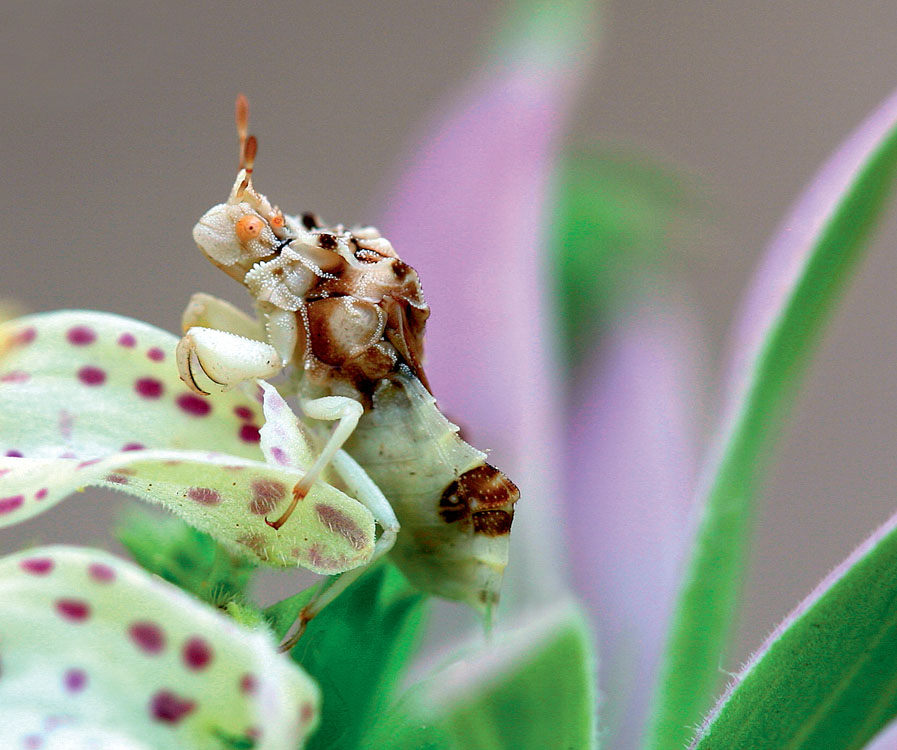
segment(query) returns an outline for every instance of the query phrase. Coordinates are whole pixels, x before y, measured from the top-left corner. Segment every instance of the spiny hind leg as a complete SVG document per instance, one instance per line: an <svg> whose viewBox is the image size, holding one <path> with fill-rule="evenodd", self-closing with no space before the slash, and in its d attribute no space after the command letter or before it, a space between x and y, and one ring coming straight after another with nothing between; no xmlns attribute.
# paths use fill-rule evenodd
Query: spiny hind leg
<svg viewBox="0 0 897 750"><path fill-rule="evenodd" d="M240 383L250 379L271 377L281 371L286 364L272 345L218 329L195 326L189 328L177 345L176 358L180 376L187 386L196 392L207 395L213 391L223 392L232 389Z"/></svg>
<svg viewBox="0 0 897 750"><path fill-rule="evenodd" d="M353 495L369 509L382 530L381 534L375 545L371 559L367 565L345 572L328 586L320 588L309 602L301 611L295 623L293 633L280 645L280 650L285 652L292 649L304 632L307 624L329 604L333 601L377 561L391 550L396 540L400 527L392 507L382 492L360 465L344 451L338 450L332 460L332 465Z"/></svg>
<svg viewBox="0 0 897 750"><path fill-rule="evenodd" d="M192 295L181 317L182 334L187 332L191 328L195 326L229 332L253 340L266 341L266 333L262 322L239 309L227 301L205 293L200 292Z"/></svg>
<svg viewBox="0 0 897 750"><path fill-rule="evenodd" d="M305 497L326 466L330 463L354 430L363 412L363 407L359 402L351 398L340 396L326 396L316 399L304 400L300 403L305 416L320 420L338 420L337 424L319 456L306 474L293 488L293 499L283 514L274 521L265 520L268 525L278 530L289 518L299 502Z"/></svg>

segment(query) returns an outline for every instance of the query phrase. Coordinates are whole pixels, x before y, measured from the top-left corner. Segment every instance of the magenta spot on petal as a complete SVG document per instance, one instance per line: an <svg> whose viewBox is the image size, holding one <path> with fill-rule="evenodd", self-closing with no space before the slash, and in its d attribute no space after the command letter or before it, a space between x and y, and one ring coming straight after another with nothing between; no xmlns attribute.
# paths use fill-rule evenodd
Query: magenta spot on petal
<svg viewBox="0 0 897 750"><path fill-rule="evenodd" d="M81 669L74 668L66 671L63 680L65 688L70 692L80 692L86 686L87 680L87 675L85 671Z"/></svg>
<svg viewBox="0 0 897 750"><path fill-rule="evenodd" d="M21 330L16 333L13 338L13 343L17 345L26 345L32 342L37 336L36 328L30 327Z"/></svg>
<svg viewBox="0 0 897 750"><path fill-rule="evenodd" d="M256 443L260 441L260 428L253 424L243 424L240 429L239 434L240 439L246 442L254 442Z"/></svg>
<svg viewBox="0 0 897 750"><path fill-rule="evenodd" d="M150 713L153 718L162 722L173 724L177 723L196 708L195 701L182 698L170 691L161 690L152 697L150 703Z"/></svg>
<svg viewBox="0 0 897 750"><path fill-rule="evenodd" d="M157 399L162 395L164 388L162 382L154 378L140 378L135 383L135 391L142 397L150 399Z"/></svg>
<svg viewBox="0 0 897 750"><path fill-rule="evenodd" d="M16 510L22 506L24 502L24 495L16 495L10 497L0 498L0 515L12 512Z"/></svg>
<svg viewBox="0 0 897 750"><path fill-rule="evenodd" d="M282 483L274 480L266 480L255 480L251 482L252 499L249 505L249 509L253 514L264 516L273 510L277 503L286 494L286 488Z"/></svg>
<svg viewBox="0 0 897 750"><path fill-rule="evenodd" d="M5 455L8 457L23 457L23 455L20 451L14 450L8 450Z"/></svg>
<svg viewBox="0 0 897 750"><path fill-rule="evenodd" d="M98 463L102 460L98 458L86 460L78 464L77 468L80 469L85 468Z"/></svg>
<svg viewBox="0 0 897 750"><path fill-rule="evenodd" d="M19 370L14 370L0 375L0 382L13 383L22 383L26 382L30 379L30 375L26 372Z"/></svg>
<svg viewBox="0 0 897 750"><path fill-rule="evenodd" d="M288 458L285 452L282 448L276 446L271 448L271 452L276 462L282 465L287 465L288 461Z"/></svg>
<svg viewBox="0 0 897 750"><path fill-rule="evenodd" d="M201 487L193 487L188 489L187 494L188 497L202 505L211 506L218 505L221 501L221 497L219 493L213 489Z"/></svg>
<svg viewBox="0 0 897 750"><path fill-rule="evenodd" d="M135 622L130 626L128 631L129 635L136 645L142 650L147 653L154 654L160 653L164 648L165 644L165 638L161 628L153 622Z"/></svg>
<svg viewBox="0 0 897 750"><path fill-rule="evenodd" d="M38 750L43 747L43 738L39 735L31 734L23 737L23 746L24 750Z"/></svg>
<svg viewBox="0 0 897 750"><path fill-rule="evenodd" d="M135 337L129 333L124 333L118 338L117 343L121 346L131 348L135 346L137 342Z"/></svg>
<svg viewBox="0 0 897 750"><path fill-rule="evenodd" d="M300 712L300 720L302 724L306 724L310 722L314 716L315 713L314 706L311 702L305 702L301 705Z"/></svg>
<svg viewBox="0 0 897 750"><path fill-rule="evenodd" d="M183 648L182 654L184 662L189 669L197 671L206 668L211 661L212 657L212 649L204 639L197 637L193 637L186 642Z"/></svg>
<svg viewBox="0 0 897 750"><path fill-rule="evenodd" d="M102 583L110 583L114 580L116 575L114 569L107 565L102 563L93 563L88 566L88 574L93 580Z"/></svg>
<svg viewBox="0 0 897 750"><path fill-rule="evenodd" d="M86 326L75 326L67 331L66 337L71 344L78 346L83 346L91 344L96 340L96 334L92 329Z"/></svg>
<svg viewBox="0 0 897 750"><path fill-rule="evenodd" d="M257 688L257 680L255 676L249 673L243 675L240 681L240 691L247 694L254 694Z"/></svg>
<svg viewBox="0 0 897 750"><path fill-rule="evenodd" d="M121 474L117 474L113 473L108 475L104 478L104 481L117 484L123 485L127 485L129 481L127 477Z"/></svg>
<svg viewBox="0 0 897 750"><path fill-rule="evenodd" d="M252 410L248 407L244 406L236 406L233 411L236 416L240 419L245 421L250 420L254 418L254 414Z"/></svg>
<svg viewBox="0 0 897 750"><path fill-rule="evenodd" d="M125 444L120 450L124 452L131 451L144 450L145 446L140 443L133 442Z"/></svg>
<svg viewBox="0 0 897 750"><path fill-rule="evenodd" d="M93 386L102 385L106 379L106 373L100 368L88 365L79 369L77 375L79 380L86 385Z"/></svg>
<svg viewBox="0 0 897 750"><path fill-rule="evenodd" d="M35 499L39 501L44 499L48 493L48 488L40 488L35 494Z"/></svg>
<svg viewBox="0 0 897 750"><path fill-rule="evenodd" d="M179 396L176 400L177 405L185 412L194 416L206 416L211 410L211 404L205 399L195 394L187 393Z"/></svg>
<svg viewBox="0 0 897 750"><path fill-rule="evenodd" d="M30 558L20 561L20 567L26 572L37 575L46 575L52 571L54 566L54 561L50 558L40 557L38 558Z"/></svg>
<svg viewBox="0 0 897 750"><path fill-rule="evenodd" d="M63 598L56 601L55 606L58 613L64 618L73 622L81 623L87 620L90 614L90 609L88 604L83 600Z"/></svg>
<svg viewBox="0 0 897 750"><path fill-rule="evenodd" d="M147 352L147 357L153 361L160 362L164 360L165 354L163 350L157 347L151 347Z"/></svg>

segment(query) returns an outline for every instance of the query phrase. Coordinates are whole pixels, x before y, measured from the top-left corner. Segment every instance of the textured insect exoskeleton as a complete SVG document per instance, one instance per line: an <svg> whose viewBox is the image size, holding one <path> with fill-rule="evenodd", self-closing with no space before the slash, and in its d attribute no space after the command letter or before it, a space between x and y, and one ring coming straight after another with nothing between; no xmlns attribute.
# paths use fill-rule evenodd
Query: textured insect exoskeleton
<svg viewBox="0 0 897 750"><path fill-rule="evenodd" d="M239 173L227 201L210 209L192 232L199 247L213 263L247 287L255 302L259 319L251 319L224 301L196 294L185 312L178 361L182 378L196 391L226 390L247 379L269 377L292 364L305 420L339 420L330 437L320 433L321 422L309 422L325 443L318 459L294 490L292 506L268 524L279 529L328 464L373 512L384 530L374 557L391 550L392 558L417 587L436 595L465 602L487 613L497 600L508 553L509 535L518 489L503 473L486 462L486 455L460 439L457 428L439 412L422 367L424 328L429 312L416 271L404 262L376 229L327 226L312 213L296 217L285 215L253 188L251 176L256 150L256 138L246 135L247 105L241 96L236 103L241 155ZM302 616L307 620L348 583L348 573Z"/></svg>

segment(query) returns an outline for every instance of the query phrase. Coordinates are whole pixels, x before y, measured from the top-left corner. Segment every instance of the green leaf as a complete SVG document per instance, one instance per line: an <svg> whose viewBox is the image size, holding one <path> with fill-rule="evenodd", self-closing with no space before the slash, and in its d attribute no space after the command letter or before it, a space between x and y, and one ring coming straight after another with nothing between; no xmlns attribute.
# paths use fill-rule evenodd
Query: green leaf
<svg viewBox="0 0 897 750"><path fill-rule="evenodd" d="M618 307L629 295L633 278L661 264L669 242L668 235L674 220L687 214L694 203L693 190L684 179L668 168L649 162L642 157L594 149L575 150L562 164L555 214L552 246L555 256L557 299L568 361L575 365L590 351L600 324L609 310Z"/></svg>
<svg viewBox="0 0 897 750"><path fill-rule="evenodd" d="M515 632L499 635L491 642L458 661L411 693L419 693L417 711L418 727L433 723L449 738L448 746L457 750L580 750L596 747L596 676L591 633L581 613L571 604L555 602L548 611Z"/></svg>
<svg viewBox="0 0 897 750"><path fill-rule="evenodd" d="M389 562L379 564L365 574L309 624L306 631L291 653L292 658L319 682L324 698L321 727L311 739L307 747L332 750L356 750L364 732L370 728L377 716L385 712L393 699L393 689L418 642L425 614L425 597L414 590L399 571ZM281 636L286 633L313 592L306 590L271 607L267 612L276 633Z"/></svg>
<svg viewBox="0 0 897 750"><path fill-rule="evenodd" d="M852 750L862 748L897 712L897 520L896 515L823 581L814 593L776 630L740 674L704 724L691 747L700 750L731 748L779 748L791 750Z"/></svg>
<svg viewBox="0 0 897 750"><path fill-rule="evenodd" d="M320 692L309 677L277 652L268 629L242 627L175 587L108 553L73 547L51 545L0 559L0 660L0 748L32 747L167 750L171 748L222 750L231 745L264 750L296 748L319 720Z"/></svg>
<svg viewBox="0 0 897 750"><path fill-rule="evenodd" d="M264 518L284 508L292 498L291 490L305 472L292 462L306 450L298 434L294 416L283 401L276 417L259 430L261 408L255 398L235 390L205 400L188 391L178 376L173 354L178 339L145 323L118 316L86 311L69 311L30 316L0 324L0 456L0 523L9 526L43 512L84 486L100 485L158 503L236 551L275 567L303 566L321 573L338 573L365 563L373 552L374 522L370 512L356 500L320 480L280 531L269 527ZM264 452L278 447L289 460L278 463ZM268 427L273 420L281 430Z"/></svg>
<svg viewBox="0 0 897 750"><path fill-rule="evenodd" d="M739 594L756 489L781 418L829 313L864 248L893 187L897 170L897 97L893 97L856 130L821 171L785 223L766 260L737 341L742 345L728 406L698 490L703 513L694 553L679 599L657 693L655 713L647 748L680 750L709 704L717 686Z"/></svg>
<svg viewBox="0 0 897 750"><path fill-rule="evenodd" d="M250 577L256 566L243 556L234 556L227 548L215 541L213 537L197 530L176 517L133 507L120 521L116 531L118 538L143 568L215 606L235 600L242 600Z"/></svg>

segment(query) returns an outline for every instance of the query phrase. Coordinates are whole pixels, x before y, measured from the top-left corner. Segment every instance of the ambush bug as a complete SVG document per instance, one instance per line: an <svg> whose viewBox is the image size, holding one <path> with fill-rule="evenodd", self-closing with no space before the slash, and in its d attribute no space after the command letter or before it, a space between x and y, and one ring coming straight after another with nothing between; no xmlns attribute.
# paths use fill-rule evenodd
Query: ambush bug
<svg viewBox="0 0 897 750"><path fill-rule="evenodd" d="M518 489L503 473L486 462L486 455L465 442L438 409L422 367L424 329L429 312L416 271L400 259L389 242L372 227L327 226L316 215L287 216L254 188L251 178L258 142L247 134L248 104L242 95L237 99L236 118L241 147L238 175L227 201L210 209L193 228L194 240L210 261L246 287L254 299L257 318L251 318L224 301L204 294L194 295L184 313L177 360L181 378L196 392L225 391L244 381L270 377L291 366L302 411L309 427L324 443L318 458L294 488L291 505L268 525L280 529L328 465L334 469L351 492L367 505L382 528L373 559L388 553L413 584L429 593L467 603L489 616L496 601L508 555L509 535ZM360 574L357 570L345 574L307 606L285 648L295 644L307 621ZM330 436L321 433L320 420L338 421Z"/></svg>

